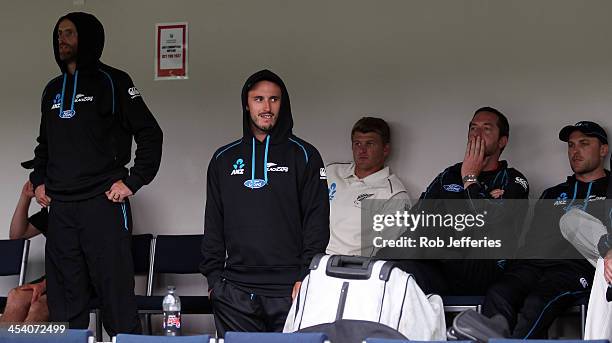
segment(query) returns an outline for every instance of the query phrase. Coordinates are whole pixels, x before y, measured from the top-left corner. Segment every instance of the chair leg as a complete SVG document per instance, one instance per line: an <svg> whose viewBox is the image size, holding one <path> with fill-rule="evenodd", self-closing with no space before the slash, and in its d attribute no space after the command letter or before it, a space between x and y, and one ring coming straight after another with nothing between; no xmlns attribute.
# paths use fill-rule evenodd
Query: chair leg
<svg viewBox="0 0 612 343"><path fill-rule="evenodd" d="M585 334L586 320L586 312L587 312L585 303L580 306L581 325L581 339L584 339Z"/></svg>
<svg viewBox="0 0 612 343"><path fill-rule="evenodd" d="M140 321L142 326L142 330L143 334L147 334L148 330L147 323L145 319L145 315L140 313L138 315L139 321Z"/></svg>
<svg viewBox="0 0 612 343"><path fill-rule="evenodd" d="M95 312L96 320L95 337L97 342L101 342L103 341L102 326L102 319L101 310L96 308Z"/></svg>
<svg viewBox="0 0 612 343"><path fill-rule="evenodd" d="M146 335L152 335L152 328L151 319L151 315L147 313L144 313L139 315L139 317L140 317L143 329L143 334Z"/></svg>
<svg viewBox="0 0 612 343"><path fill-rule="evenodd" d="M147 331L146 331L148 335L152 335L152 325L151 314L147 313L146 315L145 313L145 319L146 323Z"/></svg>

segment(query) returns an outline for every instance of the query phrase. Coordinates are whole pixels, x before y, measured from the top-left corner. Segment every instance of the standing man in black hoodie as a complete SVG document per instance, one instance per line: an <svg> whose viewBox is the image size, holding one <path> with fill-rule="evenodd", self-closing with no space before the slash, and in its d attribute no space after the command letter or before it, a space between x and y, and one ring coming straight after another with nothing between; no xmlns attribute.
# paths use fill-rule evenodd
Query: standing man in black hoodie
<svg viewBox="0 0 612 343"><path fill-rule="evenodd" d="M506 319L511 337L520 339L547 338L548 329L555 318L574 302L576 297L587 293L594 276L594 268L560 233L560 220L563 215L575 208L580 209L605 223L606 217L605 203L608 184L609 172L604 169L604 162L608 152L607 133L595 122L583 121L565 127L559 133L559 139L567 143L569 163L574 174L567 177L566 181L545 190L536 204L530 228L525 238L525 245L519 251L518 257L523 259L511 261L502 278L488 290L483 307L483 314L489 317L500 315Z"/></svg>
<svg viewBox="0 0 612 343"><path fill-rule="evenodd" d="M46 252L47 293L51 321L69 322L71 328L87 328L89 320L89 303L93 287L102 304L104 326L109 334L141 332L136 308L131 250L131 216L128 198L144 185L150 183L156 174L160 165L162 144L162 131L127 74L100 62L104 41L104 31L101 23L91 14L76 12L60 17L53 31L54 56L63 74L49 81L42 95L40 132L35 150L34 170L30 175L37 201L44 207L50 207ZM131 159L132 137L137 143L134 165L129 171L125 166Z"/></svg>
<svg viewBox="0 0 612 343"><path fill-rule="evenodd" d="M282 330L291 302L308 270L310 260L318 253L324 253L329 240L329 204L325 169L319 152L311 145L292 134L293 122L288 92L282 80L269 70L262 70L248 78L242 90L243 126L243 137L218 149L212 157L207 174L207 194L204 237L202 248L204 258L200 268L208 280L209 292L213 305L217 330L221 337L228 331L278 331Z"/></svg>

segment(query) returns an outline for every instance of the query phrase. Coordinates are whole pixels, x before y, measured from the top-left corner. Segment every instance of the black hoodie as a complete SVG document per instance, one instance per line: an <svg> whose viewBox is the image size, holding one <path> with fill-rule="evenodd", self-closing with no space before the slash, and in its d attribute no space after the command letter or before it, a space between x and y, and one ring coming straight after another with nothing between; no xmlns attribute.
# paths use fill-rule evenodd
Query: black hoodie
<svg viewBox="0 0 612 343"><path fill-rule="evenodd" d="M577 207L599 219L604 223L607 222L606 205L606 195L608 188L608 180L610 176L610 172L606 170L606 176L590 182L583 182L576 179L574 175L568 176L565 182L545 190L536 204L532 221L526 236L522 256L540 258L536 260L528 260L524 262L544 267L553 266L564 266L569 269L581 272L592 272L593 268L583 257L562 235L559 228L559 220L570 208Z"/></svg>
<svg viewBox="0 0 612 343"><path fill-rule="evenodd" d="M102 194L116 181L123 180L133 193L153 179L159 169L162 147L162 131L151 113L146 106L130 77L124 72L106 65L99 61L104 46L104 33L102 25L94 16L86 13L76 12L61 17L55 26L52 37L55 58L63 74L49 81L42 95L41 110L42 114L38 144L35 150L34 171L29 175L34 187L45 183L47 195L54 199L65 201L82 200ZM59 24L64 18L74 22L78 35L77 67L74 76L67 72L67 65L59 59L58 28ZM137 144L134 166L128 171L125 165L131 161L132 136Z"/></svg>
<svg viewBox="0 0 612 343"><path fill-rule="evenodd" d="M607 220L607 224L608 232L612 234L612 174L611 174L608 180L608 186L607 195L606 206ZM612 157L611 155L610 162L610 168L612 168Z"/></svg>
<svg viewBox="0 0 612 343"><path fill-rule="evenodd" d="M498 162L498 168L494 170L481 172L478 177L478 182L472 184L464 190L461 174L462 163L458 163L445 169L428 187L421 197L414 210L419 211L423 209L428 213L450 213L454 214L461 213L487 213L485 230L480 229L470 233L472 238L482 238L486 236L502 240L505 251L511 251L516 248L518 236L522 228L523 220L528 208L529 185L525 176L517 169L509 167L507 161L503 160ZM503 195L498 199L494 199L490 194L493 189L500 189L504 191ZM517 199L526 199L521 202Z"/></svg>
<svg viewBox="0 0 612 343"><path fill-rule="evenodd" d="M207 193L204 237L202 247L204 258L199 270L206 276L211 288L222 277L241 285L261 290L276 288L290 294L291 286L306 275L310 261L315 254L324 252L329 240L329 204L324 166L319 152L311 145L292 134L293 122L289 97L285 85L278 76L267 70L262 70L249 77L242 90L243 126L243 137L217 150L210 161L207 174ZM247 108L247 94L254 84L264 80L271 81L282 89L281 103L277 122L263 142L258 141L253 135L250 125L250 114Z"/></svg>

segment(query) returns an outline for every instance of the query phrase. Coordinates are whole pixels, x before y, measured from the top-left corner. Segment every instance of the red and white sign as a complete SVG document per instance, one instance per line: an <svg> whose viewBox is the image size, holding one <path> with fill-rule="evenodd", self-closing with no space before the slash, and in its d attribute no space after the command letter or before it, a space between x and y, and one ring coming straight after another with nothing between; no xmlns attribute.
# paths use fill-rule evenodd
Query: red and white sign
<svg viewBox="0 0 612 343"><path fill-rule="evenodd" d="M182 23L164 23L156 24L156 41L155 64L155 80L172 79L188 79L188 63L188 24L184 22Z"/></svg>

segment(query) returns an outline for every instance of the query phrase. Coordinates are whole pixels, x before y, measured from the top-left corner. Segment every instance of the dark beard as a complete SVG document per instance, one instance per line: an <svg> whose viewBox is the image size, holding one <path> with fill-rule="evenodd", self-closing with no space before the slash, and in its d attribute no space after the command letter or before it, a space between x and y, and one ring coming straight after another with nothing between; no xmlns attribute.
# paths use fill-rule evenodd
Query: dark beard
<svg viewBox="0 0 612 343"><path fill-rule="evenodd" d="M74 54L70 54L62 55L60 53L60 60L65 63L67 64L69 63L76 62L76 56L72 55Z"/></svg>
<svg viewBox="0 0 612 343"><path fill-rule="evenodd" d="M261 127L254 122L252 118L250 118L251 122L251 125L256 128L263 132L268 133L273 129L274 125L272 125L268 128L265 128Z"/></svg>
<svg viewBox="0 0 612 343"><path fill-rule="evenodd" d="M70 48L68 52L63 53L58 50L59 57L60 61L61 61L67 64L71 63L76 62L77 58L77 54L75 50L76 49Z"/></svg>

